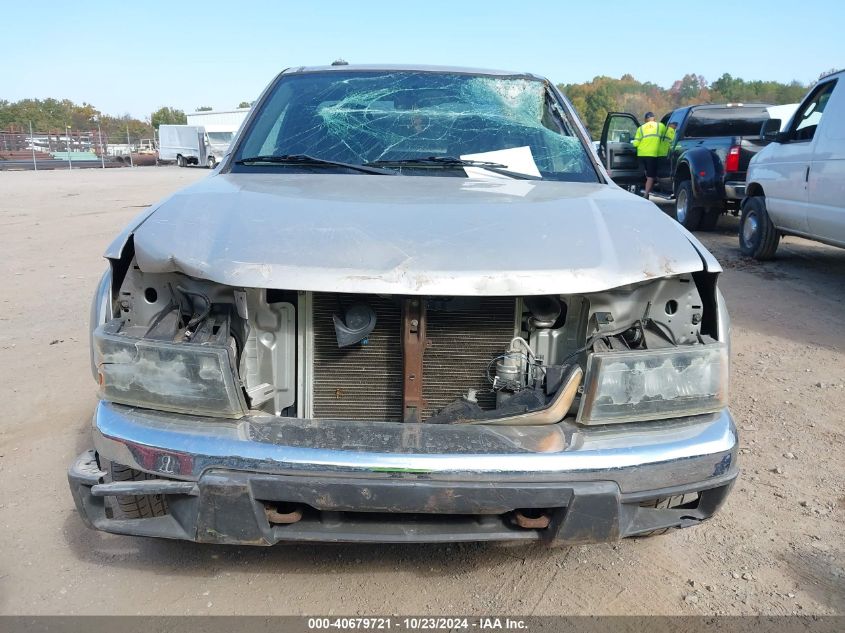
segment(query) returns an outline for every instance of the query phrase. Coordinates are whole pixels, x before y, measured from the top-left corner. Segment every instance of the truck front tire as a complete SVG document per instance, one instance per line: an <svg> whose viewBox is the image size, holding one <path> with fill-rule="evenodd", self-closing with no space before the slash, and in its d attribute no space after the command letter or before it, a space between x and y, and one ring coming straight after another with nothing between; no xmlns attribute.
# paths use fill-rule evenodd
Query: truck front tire
<svg viewBox="0 0 845 633"><path fill-rule="evenodd" d="M690 493L688 494L659 498L652 501L644 502L640 504L641 507L658 509L668 509L677 508L695 502L699 497L699 493ZM672 528L664 528L644 533L637 535L641 538L662 535L672 531Z"/></svg>
<svg viewBox="0 0 845 633"><path fill-rule="evenodd" d="M755 258L762 261L772 259L778 247L780 235L770 218L767 211L764 196L755 196L748 199L742 210L739 228L739 238L740 250L743 255Z"/></svg>
<svg viewBox="0 0 845 633"><path fill-rule="evenodd" d="M123 518L132 519L157 517L167 515L167 509L166 502L163 495L141 495L137 496L116 496L117 509ZM147 479L156 479L156 476L109 461L107 471L112 482L125 481L141 481Z"/></svg>
<svg viewBox="0 0 845 633"><path fill-rule="evenodd" d="M176 162L179 167L186 167L186 161L184 157L185 156L179 155L178 154Z"/></svg>
<svg viewBox="0 0 845 633"><path fill-rule="evenodd" d="M693 193L692 184L690 180L685 180L678 183L676 190L676 220L689 230L694 231L698 229L700 224L704 209L700 204L696 204Z"/></svg>

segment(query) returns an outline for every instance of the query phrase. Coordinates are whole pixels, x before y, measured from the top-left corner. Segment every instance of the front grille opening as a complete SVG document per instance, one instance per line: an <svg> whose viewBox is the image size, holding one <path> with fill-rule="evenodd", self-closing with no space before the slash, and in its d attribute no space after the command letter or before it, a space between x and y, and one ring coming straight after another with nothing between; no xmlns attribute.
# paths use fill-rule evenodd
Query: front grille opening
<svg viewBox="0 0 845 633"><path fill-rule="evenodd" d="M403 408L402 379L403 363L401 345L401 305L389 299L372 295L344 295L315 293L313 297L313 383L312 392L314 417L320 419L349 419L367 421L401 421ZM366 302L376 313L376 326L367 338L367 343L341 349L337 344L332 314L342 313L343 307L359 301Z"/></svg>
<svg viewBox="0 0 845 633"><path fill-rule="evenodd" d="M312 304L313 356L312 408L314 417L320 419L344 419L368 421L401 421L403 417L403 362L401 336L402 318L401 297L385 297L373 295L314 293ZM428 297L426 301L426 346L423 362L423 406L420 419L426 420L450 403L474 390L481 409L495 409L495 395L486 377L486 370L490 362L505 351L516 332L516 299L512 297ZM332 316L355 302L364 302L372 308L378 319L364 346L360 344L340 349L337 344Z"/></svg>
<svg viewBox="0 0 845 633"><path fill-rule="evenodd" d="M427 338L430 344L425 353L423 366L424 370L423 393L426 403L422 413L422 420L427 419L444 407L470 390L475 390L479 406L486 410L495 409L496 395L486 377L486 370L491 361L506 351L515 333L515 299L491 297L474 300L456 300L440 303L430 300L427 312Z"/></svg>
<svg viewBox="0 0 845 633"><path fill-rule="evenodd" d="M334 527L346 524L353 524L361 526L392 525L424 526L475 525L482 529L499 529L504 528L523 531L514 520L515 511L498 514L462 514L399 512L333 511L319 510L307 504L294 502L274 501L258 501L263 505L270 527L283 529L299 524L320 524ZM538 515L544 514L546 510L537 510Z"/></svg>
<svg viewBox="0 0 845 633"><path fill-rule="evenodd" d="M340 513L343 520L358 523L378 524L389 523L428 524L459 523L470 521L480 524L499 525L503 524L503 517L499 515L447 514L417 513L346 512Z"/></svg>

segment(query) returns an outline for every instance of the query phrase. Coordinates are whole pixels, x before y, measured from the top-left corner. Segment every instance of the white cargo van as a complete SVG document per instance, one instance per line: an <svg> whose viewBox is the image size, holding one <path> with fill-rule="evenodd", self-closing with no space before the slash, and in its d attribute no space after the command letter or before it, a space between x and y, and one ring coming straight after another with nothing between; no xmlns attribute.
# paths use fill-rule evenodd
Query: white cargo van
<svg viewBox="0 0 845 633"><path fill-rule="evenodd" d="M845 70L826 76L816 84L802 102L784 130L780 132L781 122L777 119L770 119L763 125L763 137L772 142L752 159L748 169L746 197L743 201L739 233L740 248L743 254L763 260L773 258L782 235L795 235L845 248Z"/></svg>

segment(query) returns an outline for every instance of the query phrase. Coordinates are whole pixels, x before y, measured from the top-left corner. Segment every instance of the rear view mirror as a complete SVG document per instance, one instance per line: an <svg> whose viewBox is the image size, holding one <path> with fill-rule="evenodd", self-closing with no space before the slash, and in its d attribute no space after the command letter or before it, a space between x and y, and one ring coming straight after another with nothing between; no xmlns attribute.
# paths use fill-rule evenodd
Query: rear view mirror
<svg viewBox="0 0 845 633"><path fill-rule="evenodd" d="M760 135L762 139L772 142L779 142L782 140L780 130L782 122L781 119L767 119L761 127Z"/></svg>

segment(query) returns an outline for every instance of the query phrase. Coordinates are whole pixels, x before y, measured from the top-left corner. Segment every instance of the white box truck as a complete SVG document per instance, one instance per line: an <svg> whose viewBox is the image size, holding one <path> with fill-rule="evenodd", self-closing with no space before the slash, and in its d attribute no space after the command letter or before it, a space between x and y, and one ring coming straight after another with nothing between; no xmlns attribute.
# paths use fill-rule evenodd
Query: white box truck
<svg viewBox="0 0 845 633"><path fill-rule="evenodd" d="M222 159L229 147L229 141L218 143L211 139L203 126L189 125L160 125L159 130L159 162L174 162L181 167L189 165L202 165L212 168Z"/></svg>
<svg viewBox="0 0 845 633"><path fill-rule="evenodd" d="M187 114L187 125L204 126L211 145L217 147L228 148L249 112L249 107L226 111L204 111ZM222 158L222 153L218 158Z"/></svg>

